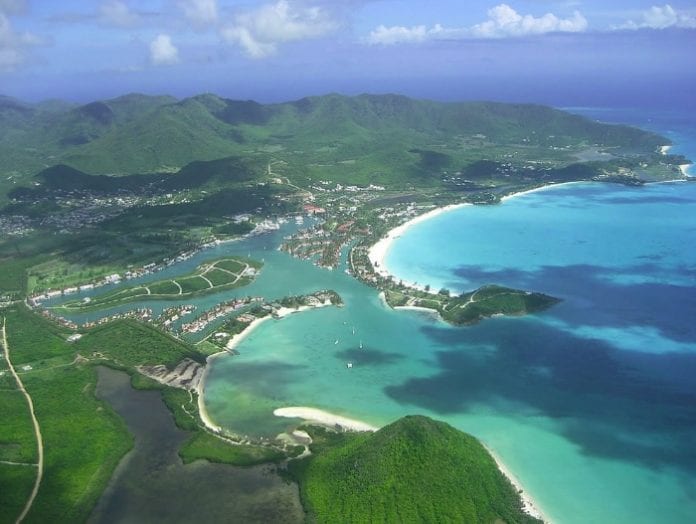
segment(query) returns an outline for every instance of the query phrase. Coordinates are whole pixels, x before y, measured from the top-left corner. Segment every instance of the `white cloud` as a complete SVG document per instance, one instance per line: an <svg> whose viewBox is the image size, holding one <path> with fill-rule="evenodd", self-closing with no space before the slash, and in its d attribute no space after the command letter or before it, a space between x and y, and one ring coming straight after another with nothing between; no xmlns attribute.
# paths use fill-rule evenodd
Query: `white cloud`
<svg viewBox="0 0 696 524"><path fill-rule="evenodd" d="M372 31L366 39L366 43L387 45L401 43L416 43L428 40L461 39L466 38L499 38L541 34L555 32L581 32L586 30L588 25L587 21L581 13L576 10L570 18L560 18L550 13L537 17L530 15L522 15L506 4L501 4L488 11L488 20L470 27L454 27L448 28L437 24L429 28L423 25L410 27L397 26L389 27L381 25Z"/></svg>
<svg viewBox="0 0 696 524"><path fill-rule="evenodd" d="M369 34L366 40L368 44L377 44L388 45L400 43L419 43L435 36L441 28L439 24L430 29L423 25L409 27L397 26L387 27L381 24Z"/></svg>
<svg viewBox="0 0 696 524"><path fill-rule="evenodd" d="M188 19L195 24L201 26L215 24L218 19L218 11L217 0L182 0L177 3Z"/></svg>
<svg viewBox="0 0 696 524"><path fill-rule="evenodd" d="M588 22L579 11L575 11L570 18L560 18L550 12L537 18L531 15L521 15L512 8L506 4L501 4L488 11L489 20L471 27L472 35L485 38L494 38L540 34L555 32L581 32L587 29Z"/></svg>
<svg viewBox="0 0 696 524"><path fill-rule="evenodd" d="M108 25L113 25L121 27L129 27L139 23L139 16L129 10L128 6L119 0L109 0L109 1L102 3L99 8L99 17L102 22Z"/></svg>
<svg viewBox="0 0 696 524"><path fill-rule="evenodd" d="M696 16L687 12L675 10L671 5L667 4L663 6L653 6L649 9L640 13L640 20L630 20L614 29L639 29L643 28L664 29L671 27L692 28L696 28Z"/></svg>
<svg viewBox="0 0 696 524"><path fill-rule="evenodd" d="M12 9L15 8L20 9L22 6L20 2L14 3L0 0L0 36L0 72L12 71L25 61L27 50L31 47L41 43L38 37L29 33L19 33L14 30L8 17L3 10L8 9L8 13L18 12Z"/></svg>
<svg viewBox="0 0 696 524"><path fill-rule="evenodd" d="M241 46L248 55L253 58L263 58L275 53L279 44L294 41L317 38L335 29L337 24L326 9L316 5L296 5L287 0L279 0L275 3L264 5L255 10L241 13L236 16L233 24L222 27L221 36L227 41Z"/></svg>
<svg viewBox="0 0 696 524"><path fill-rule="evenodd" d="M178 50L172 43L170 36L165 34L159 34L150 44L150 54L151 62L155 65L169 65L177 63L179 61Z"/></svg>

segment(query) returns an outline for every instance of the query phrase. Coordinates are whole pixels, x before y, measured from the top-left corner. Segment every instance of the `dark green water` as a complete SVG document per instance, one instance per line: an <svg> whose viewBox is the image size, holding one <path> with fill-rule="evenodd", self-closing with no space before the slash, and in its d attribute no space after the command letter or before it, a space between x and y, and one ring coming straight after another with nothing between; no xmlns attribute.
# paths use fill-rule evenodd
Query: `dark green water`
<svg viewBox="0 0 696 524"><path fill-rule="evenodd" d="M190 434L176 427L172 416L162 401L159 392L133 390L128 374L101 367L97 370L99 377L96 393L99 398L109 402L116 412L124 418L129 430L135 437L135 447L121 462L88 521L92 523L188 523L192 522L289 523L302 522L304 517L297 486L283 481L271 466L240 468L200 461L184 466L176 452Z"/></svg>

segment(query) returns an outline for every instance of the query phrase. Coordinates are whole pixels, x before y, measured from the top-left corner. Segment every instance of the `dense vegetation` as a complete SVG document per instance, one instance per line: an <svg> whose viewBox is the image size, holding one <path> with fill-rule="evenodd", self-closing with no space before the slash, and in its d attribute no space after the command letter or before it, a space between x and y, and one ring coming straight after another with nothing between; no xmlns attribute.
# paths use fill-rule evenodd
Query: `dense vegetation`
<svg viewBox="0 0 696 524"><path fill-rule="evenodd" d="M609 126L543 106L483 102L443 103L414 99L393 95L364 95L353 97L334 95L307 98L289 103L267 105L229 100L208 94L177 101L171 98L131 95L78 107L60 106L51 111L7 99L0 101L0 127L13 129L12 133L0 133L0 151L8 173L20 180L37 173L47 165L60 163L93 174L128 174L172 171L196 161L217 159L244 154L245 158L267 158L270 154L290 162L311 176L324 172L323 178L334 178L355 183L396 181L396 177L417 179L445 167L463 167L471 162L494 139L497 144L522 144L529 148L586 144L622 148L627 151L653 150L667 142L664 138L626 126ZM198 177L209 177L208 173L192 163L190 170ZM427 146L434 143L448 144L436 151ZM173 182L172 188L185 187Z"/></svg>
<svg viewBox="0 0 696 524"><path fill-rule="evenodd" d="M128 319L114 321L91 329L88 333L75 343L75 348L87 355L95 354L123 367L130 368L141 365L152 365L163 364L171 368L175 367L184 357L200 362L204 362L205 358L185 343L148 325Z"/></svg>
<svg viewBox="0 0 696 524"><path fill-rule="evenodd" d="M299 481L303 503L313 522L460 522L489 524L495 522L539 522L521 511L521 501L514 488L498 469L492 457L476 439L444 423L420 416L408 416L376 432L357 434L336 433L308 427L314 439L312 456L289 463L289 473Z"/></svg>
<svg viewBox="0 0 696 524"><path fill-rule="evenodd" d="M272 447L252 445L241 445L227 442L221 437L200 431L192 436L182 447L179 452L184 463L189 463L198 460L207 460L211 462L217 462L230 464L238 466L250 466L267 463L278 463L288 458L287 453ZM303 448L299 447L294 453L301 452Z"/></svg>
<svg viewBox="0 0 696 524"><path fill-rule="evenodd" d="M522 315L542 311L559 302L556 298L541 293L521 291L494 285L484 286L472 293L466 293L456 298L450 299L448 303L440 312L444 319L454 324L470 324L475 323L482 319L497 315Z"/></svg>
<svg viewBox="0 0 696 524"><path fill-rule="evenodd" d="M466 292L456 296L450 296L449 290L443 289L437 293L433 293L390 283L384 290L387 303L392 307L413 306L431 309L438 312L444 320L456 325L468 325L476 323L483 319L498 315L516 316L543 311L559 302L559 299L540 293L523 291L495 285L486 285L472 292Z"/></svg>
<svg viewBox="0 0 696 524"><path fill-rule="evenodd" d="M27 390L33 399L37 418L41 428L45 452L45 471L38 495L25 522L77 522L85 520L123 454L131 447L131 439L121 419L114 414L110 407L95 399L93 394L97 376L91 366L74 360L75 349L66 342L60 329L22 307L16 307L2 312L7 319L7 334L13 361ZM0 459L16 462L32 462L36 460L36 442L30 424L26 403L13 388L14 384L3 381L0 393L0 410L3 414L3 422L0 426ZM36 474L36 467L3 465L0 469L0 485L3 501L0 505L0 522L13 522L29 496Z"/></svg>

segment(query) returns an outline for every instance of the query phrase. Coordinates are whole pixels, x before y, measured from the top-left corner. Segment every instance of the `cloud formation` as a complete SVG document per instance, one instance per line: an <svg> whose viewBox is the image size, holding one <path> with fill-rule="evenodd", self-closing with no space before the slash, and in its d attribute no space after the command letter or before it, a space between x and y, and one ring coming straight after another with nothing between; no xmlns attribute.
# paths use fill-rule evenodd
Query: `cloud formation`
<svg viewBox="0 0 696 524"><path fill-rule="evenodd" d="M263 58L276 53L279 44L315 38L322 36L334 30L338 26L328 11L324 8L318 5L295 4L287 0L279 0L274 3L264 5L254 10L240 13L235 18L233 23L222 28L220 34L225 41L241 46L248 56L255 58Z"/></svg>
<svg viewBox="0 0 696 524"><path fill-rule="evenodd" d="M201 26L211 25L216 23L218 19L218 11L217 0L182 0L177 3L183 11L187 19L196 25Z"/></svg>
<svg viewBox="0 0 696 524"><path fill-rule="evenodd" d="M551 13L546 14L540 17L535 17L531 15L521 15L507 4L501 4L488 11L489 20L471 27L472 36L487 38L494 38L540 34L555 32L581 32L586 30L588 25L587 21L579 11L575 11L572 17L563 19Z"/></svg>
<svg viewBox="0 0 696 524"><path fill-rule="evenodd" d="M25 61L27 50L31 47L39 44L41 39L30 33L19 33L13 29L8 15L22 12L24 8L24 2L8 0L0 0L0 72L5 72L12 71Z"/></svg>
<svg viewBox="0 0 696 524"><path fill-rule="evenodd" d="M659 29L664 29L672 27L689 28L696 28L696 16L689 13L675 10L671 5L667 4L663 6L653 6L649 9L641 13L639 20L630 20L616 29L640 29L644 28Z"/></svg>
<svg viewBox="0 0 696 524"><path fill-rule="evenodd" d="M99 13L100 21L108 25L112 25L120 27L130 27L136 25L139 21L139 16L129 10L128 6L119 0L109 0L109 1L102 3L99 8Z"/></svg>
<svg viewBox="0 0 696 524"><path fill-rule="evenodd" d="M382 25L371 31L365 41L370 44L389 45L403 43L415 43L431 40L438 40L472 38L498 38L534 35L556 32L581 32L587 29L588 23L584 16L576 10L570 18L561 18L551 13L538 17L520 14L507 4L499 4L488 11L488 20L470 27L456 27L448 28L437 24L429 28L422 25L409 27L397 26L387 27Z"/></svg>
<svg viewBox="0 0 696 524"><path fill-rule="evenodd" d="M163 34L159 34L150 44L150 56L151 62L155 65L169 65L177 63L179 61L178 50L173 44L169 35Z"/></svg>

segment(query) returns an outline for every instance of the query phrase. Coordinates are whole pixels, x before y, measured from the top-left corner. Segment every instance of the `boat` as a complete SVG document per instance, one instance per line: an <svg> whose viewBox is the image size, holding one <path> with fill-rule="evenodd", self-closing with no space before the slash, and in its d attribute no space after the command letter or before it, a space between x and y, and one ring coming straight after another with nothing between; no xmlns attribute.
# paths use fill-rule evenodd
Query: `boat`
<svg viewBox="0 0 696 524"><path fill-rule="evenodd" d="M363 349L363 345L362 341L360 341L359 348L362 349Z"/></svg>
<svg viewBox="0 0 696 524"><path fill-rule="evenodd" d="M347 362L346 366L349 370L350 369L353 367L353 363L351 362Z"/></svg>
<svg viewBox="0 0 696 524"><path fill-rule="evenodd" d="M334 344L337 345L339 343L339 339L336 339Z"/></svg>

